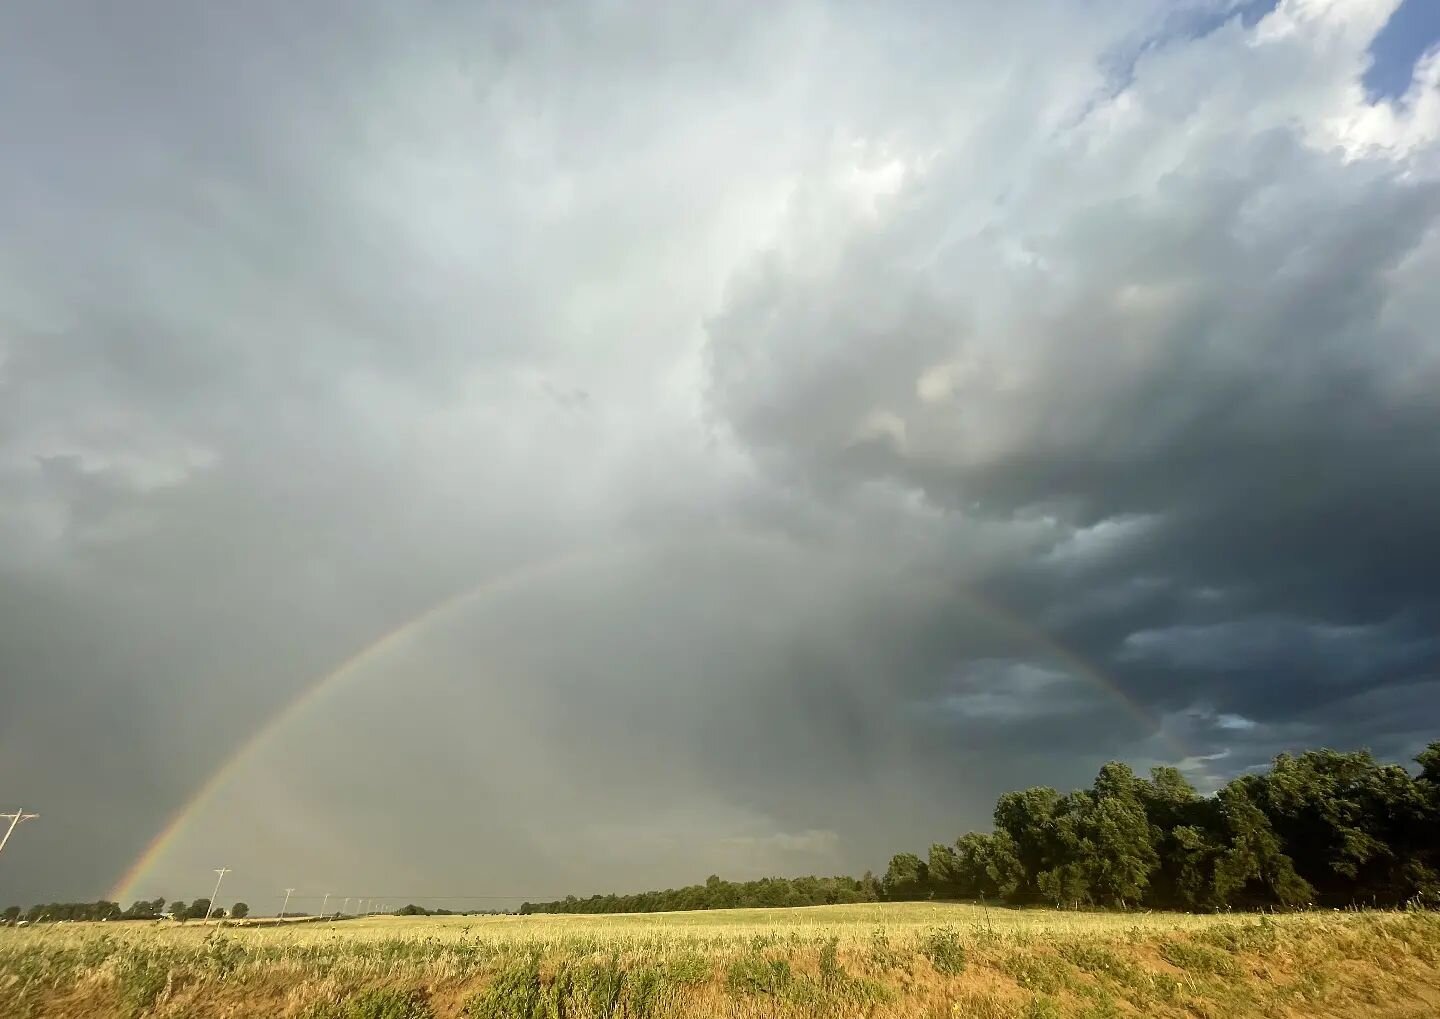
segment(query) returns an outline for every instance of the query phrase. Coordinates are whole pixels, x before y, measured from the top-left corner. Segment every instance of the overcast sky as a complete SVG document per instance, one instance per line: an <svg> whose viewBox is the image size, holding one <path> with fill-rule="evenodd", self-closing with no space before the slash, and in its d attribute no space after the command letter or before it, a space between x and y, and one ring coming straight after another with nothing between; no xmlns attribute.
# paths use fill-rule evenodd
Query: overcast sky
<svg viewBox="0 0 1440 1019"><path fill-rule="evenodd" d="M221 898L273 912L286 886L306 895L545 897L765 874L881 870L890 854L987 826L995 795L1022 784L1084 785L1104 760L1179 764L1205 789L1284 750L1323 744L1405 759L1440 733L1440 23L1430 0L1046 0L1000 3L898 4L10 3L0 15L0 805L38 811L0 857L0 904L104 896L173 814L240 750L249 750L128 891L147 898L207 895L213 867L233 867ZM342 662L429 612L267 732L268 721Z"/></svg>

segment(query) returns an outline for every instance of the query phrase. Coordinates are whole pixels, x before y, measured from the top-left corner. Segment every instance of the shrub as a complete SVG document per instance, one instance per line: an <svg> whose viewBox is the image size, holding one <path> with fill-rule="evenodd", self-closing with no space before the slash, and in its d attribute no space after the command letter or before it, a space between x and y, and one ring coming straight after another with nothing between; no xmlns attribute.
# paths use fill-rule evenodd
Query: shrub
<svg viewBox="0 0 1440 1019"><path fill-rule="evenodd" d="M893 948L888 935L884 928L876 928L871 935L869 944L868 963L873 970L880 972L886 972L897 967L902 961L900 954Z"/></svg>
<svg viewBox="0 0 1440 1019"><path fill-rule="evenodd" d="M966 962L966 952L958 931L952 927L942 927L928 930L922 938L921 950L938 972L950 975L958 974L964 970Z"/></svg>

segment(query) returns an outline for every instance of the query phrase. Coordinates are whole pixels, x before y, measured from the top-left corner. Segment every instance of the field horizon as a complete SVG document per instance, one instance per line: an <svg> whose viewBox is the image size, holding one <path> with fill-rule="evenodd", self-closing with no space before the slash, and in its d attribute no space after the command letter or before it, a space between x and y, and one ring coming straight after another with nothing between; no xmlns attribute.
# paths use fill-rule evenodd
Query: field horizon
<svg viewBox="0 0 1440 1019"><path fill-rule="evenodd" d="M1277 915L1089 912L912 902L618 915L382 916L275 924L124 921L53 924L0 931L0 993L20 1017L164 1019L267 1016L310 1019L623 1019L649 1017L871 1016L898 1019L981 1016L997 1019L1098 1019L1126 1016L1378 1016L1394 1019L1432 1015L1440 1008L1440 916L1424 912L1304 912Z"/></svg>

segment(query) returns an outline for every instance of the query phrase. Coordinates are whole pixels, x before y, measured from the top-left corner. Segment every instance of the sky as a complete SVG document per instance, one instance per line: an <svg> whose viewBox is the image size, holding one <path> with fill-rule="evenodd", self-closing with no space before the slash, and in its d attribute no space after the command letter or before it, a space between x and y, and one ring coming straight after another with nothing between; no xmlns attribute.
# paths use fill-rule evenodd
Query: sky
<svg viewBox="0 0 1440 1019"><path fill-rule="evenodd" d="M208 895L215 867L231 867L220 901L315 909L324 894L471 906L759 875L882 871L890 855L987 827L995 796L1013 787L1086 785L1105 760L1177 765L1204 790L1291 750L1326 744L1405 761L1440 732L1440 24L1429 0L1035 0L1029 3L560 4L14 4L0 14L0 809L36 811L0 855L0 903Z"/></svg>

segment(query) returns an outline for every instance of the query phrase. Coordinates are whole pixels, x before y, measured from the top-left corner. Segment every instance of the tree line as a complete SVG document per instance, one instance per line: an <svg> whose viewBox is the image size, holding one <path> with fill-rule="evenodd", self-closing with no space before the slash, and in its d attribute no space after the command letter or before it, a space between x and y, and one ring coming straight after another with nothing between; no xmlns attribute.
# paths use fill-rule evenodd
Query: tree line
<svg viewBox="0 0 1440 1019"><path fill-rule="evenodd" d="M1440 906L1440 741L1417 755L1418 776L1399 765L1379 763L1368 751L1345 753L1324 749L1277 756L1267 772L1239 776L1211 795L1201 795L1175 767L1156 767L1144 779L1117 761L1104 765L1090 788L1064 794L1045 786L1002 794L995 807L993 831L964 833L952 844L933 844L925 858L910 852L894 855L883 878L774 878L738 883L711 877L704 885L627 895L601 895L522 905L521 913L610 913L938 899L976 899L1067 907L1140 907L1204 911L1322 906Z"/></svg>
<svg viewBox="0 0 1440 1019"><path fill-rule="evenodd" d="M702 885L625 895L597 895L582 899L571 896L553 902L523 903L519 913L629 913L728 908L784 907L878 901L881 891L880 882L868 873L861 878L833 877L764 878L745 882L730 882L713 875Z"/></svg>
<svg viewBox="0 0 1440 1019"><path fill-rule="evenodd" d="M209 898L200 898L188 903L178 900L170 903L167 908L165 897L152 900L137 900L127 909L122 909L117 902L105 901L37 904L26 910L13 905L0 912L0 921L12 925L20 921L33 922L133 920L156 920L167 917L178 920L201 919L208 914L211 919L244 918L249 915L249 906L243 902L236 902L228 912L222 907L212 907Z"/></svg>

